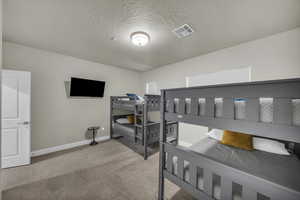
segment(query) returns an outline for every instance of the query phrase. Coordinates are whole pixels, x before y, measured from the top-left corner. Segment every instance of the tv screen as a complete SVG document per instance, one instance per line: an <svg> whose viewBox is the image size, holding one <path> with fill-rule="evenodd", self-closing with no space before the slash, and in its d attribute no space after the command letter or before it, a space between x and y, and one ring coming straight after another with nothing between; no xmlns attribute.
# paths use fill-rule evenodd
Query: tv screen
<svg viewBox="0 0 300 200"><path fill-rule="evenodd" d="M105 82L104 81L100 81L84 79L72 77L71 79L70 92L70 96L73 97L103 97L104 93L105 86Z"/></svg>

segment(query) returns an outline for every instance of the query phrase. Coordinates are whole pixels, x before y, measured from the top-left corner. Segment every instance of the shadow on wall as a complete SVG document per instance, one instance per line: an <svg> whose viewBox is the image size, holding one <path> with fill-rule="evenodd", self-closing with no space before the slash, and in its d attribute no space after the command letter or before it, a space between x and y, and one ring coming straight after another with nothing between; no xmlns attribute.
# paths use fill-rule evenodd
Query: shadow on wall
<svg viewBox="0 0 300 200"><path fill-rule="evenodd" d="M70 98L70 90L71 82L69 81L65 81L64 83L65 87L66 97L69 98Z"/></svg>

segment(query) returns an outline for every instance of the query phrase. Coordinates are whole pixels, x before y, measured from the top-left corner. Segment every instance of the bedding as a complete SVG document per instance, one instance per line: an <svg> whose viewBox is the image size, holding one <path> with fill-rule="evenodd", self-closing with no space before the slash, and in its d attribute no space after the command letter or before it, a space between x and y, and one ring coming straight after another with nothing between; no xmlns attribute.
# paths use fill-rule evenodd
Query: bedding
<svg viewBox="0 0 300 200"><path fill-rule="evenodd" d="M253 146L255 149L267 152L283 155L290 155L290 153L286 150L285 145L286 144L277 141L263 138L253 137Z"/></svg>
<svg viewBox="0 0 300 200"><path fill-rule="evenodd" d="M130 93L125 94L128 96L130 100L137 100L138 98L138 96L136 94Z"/></svg>
<svg viewBox="0 0 300 200"><path fill-rule="evenodd" d="M135 130L134 124L124 124L114 123L113 128L114 135L115 134L120 135L124 135L124 134L128 136L134 137L134 128Z"/></svg>
<svg viewBox="0 0 300 200"><path fill-rule="evenodd" d="M270 181L276 183L285 187L300 191L300 175L299 171L300 167L300 163L299 159L295 156L289 156L279 155L261 151L256 150L252 151L248 151L232 147L227 146L219 143L219 141L206 137L194 145L189 148L193 152L204 155L217 161L229 166L254 175ZM221 190L219 185L217 180L213 187L213 194L215 199L220 199ZM184 164L184 177L185 181L189 182L189 165L186 161ZM240 200L241 198L240 194L237 188L233 188L234 200ZM173 156L173 171L176 176L177 174L177 158ZM198 176L198 188L203 190L203 177Z"/></svg>
<svg viewBox="0 0 300 200"><path fill-rule="evenodd" d="M225 145L227 145L242 149L247 150L253 150L253 142L252 135L250 135L242 133L225 130L223 135L221 143Z"/></svg>
<svg viewBox="0 0 300 200"><path fill-rule="evenodd" d="M117 123L122 124L130 124L130 121L126 118L120 118L116 120Z"/></svg>
<svg viewBox="0 0 300 200"><path fill-rule="evenodd" d="M133 138L134 136L135 138L135 124L121 124L117 122L113 124L113 131L115 135L128 136ZM150 128L148 134L149 137L154 134L150 134L154 131L157 132L157 138L159 134L159 126L157 130L155 128L155 130L153 129L154 125L151 130ZM141 133L142 132L138 131L137 136L140 136L141 138ZM151 139L153 139L154 138L150 138L148 142L151 143ZM148 121L148 123L153 123L150 121Z"/></svg>
<svg viewBox="0 0 300 200"><path fill-rule="evenodd" d="M120 100L125 101L130 101L130 98L123 98Z"/></svg>
<svg viewBox="0 0 300 200"><path fill-rule="evenodd" d="M275 140L257 137L252 137L253 139L253 148L257 150L273 153L281 155L290 155L290 154L285 147L285 144L277 141ZM224 131L219 129L213 129L207 133L207 136L214 139L218 141L222 141Z"/></svg>
<svg viewBox="0 0 300 200"><path fill-rule="evenodd" d="M219 129L213 129L207 133L207 137L208 136L216 140L221 141L223 136L224 131Z"/></svg>
<svg viewBox="0 0 300 200"><path fill-rule="evenodd" d="M144 98L138 95L130 93L125 94L129 97L129 100L131 100L141 103L144 101Z"/></svg>
<svg viewBox="0 0 300 200"><path fill-rule="evenodd" d="M134 115L130 115L126 117L128 118L127 119L130 124L134 124L135 122Z"/></svg>

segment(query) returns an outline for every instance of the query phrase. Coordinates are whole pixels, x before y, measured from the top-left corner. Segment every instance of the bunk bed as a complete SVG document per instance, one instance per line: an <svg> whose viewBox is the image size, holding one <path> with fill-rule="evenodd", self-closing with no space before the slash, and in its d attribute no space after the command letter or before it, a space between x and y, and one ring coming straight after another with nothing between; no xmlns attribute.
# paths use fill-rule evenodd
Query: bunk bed
<svg viewBox="0 0 300 200"><path fill-rule="evenodd" d="M280 80L243 83L162 90L160 148L159 181L159 189L158 200L164 200L164 181L167 179L184 189L197 199L206 200L216 199L223 200L234 200L238 199L249 200L300 200L300 159L295 155L285 156L259 151L246 151L224 145L213 139L205 138L188 149L184 147L167 143L165 128L167 121L175 121L250 134L254 136L273 139L279 141L285 141L288 146L295 146L299 148L300 138L300 79ZM272 103L266 107L265 102L261 101L262 97L272 98ZM216 99L222 98L222 103ZM238 108L244 112L237 112ZM242 99L243 104L239 103ZM183 132L182 134L190 134Z"/></svg>
<svg viewBox="0 0 300 200"><path fill-rule="evenodd" d="M133 140L134 143L138 144L142 144L143 148L143 154L145 161L148 157L148 149L151 145L158 144L159 140L160 122L149 121L148 117L148 113L158 111L160 110L160 95L145 95L142 101L137 98L130 98L127 96L111 96L111 128L110 137L113 138L122 137L126 137ZM134 124L121 124L117 122L117 119L127 116L123 114L115 114L116 109L117 110L127 111L129 113L127 115L134 115ZM170 124L169 125L169 133L175 134L177 123ZM176 136L172 137L168 137L176 141Z"/></svg>

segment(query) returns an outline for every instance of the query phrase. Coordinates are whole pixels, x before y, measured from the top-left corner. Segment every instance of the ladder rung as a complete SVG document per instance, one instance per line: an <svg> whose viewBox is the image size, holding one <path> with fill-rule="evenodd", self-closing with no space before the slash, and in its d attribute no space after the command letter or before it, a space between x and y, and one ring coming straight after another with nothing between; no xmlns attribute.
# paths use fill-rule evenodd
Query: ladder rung
<svg viewBox="0 0 300 200"><path fill-rule="evenodd" d="M160 124L160 122L154 122L146 124L146 126L150 126L158 124Z"/></svg>
<svg viewBox="0 0 300 200"><path fill-rule="evenodd" d="M135 125L136 127L140 128L144 127L142 125L136 124Z"/></svg>

